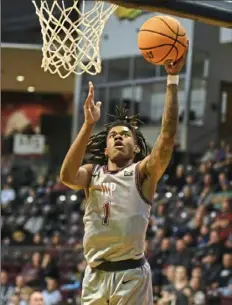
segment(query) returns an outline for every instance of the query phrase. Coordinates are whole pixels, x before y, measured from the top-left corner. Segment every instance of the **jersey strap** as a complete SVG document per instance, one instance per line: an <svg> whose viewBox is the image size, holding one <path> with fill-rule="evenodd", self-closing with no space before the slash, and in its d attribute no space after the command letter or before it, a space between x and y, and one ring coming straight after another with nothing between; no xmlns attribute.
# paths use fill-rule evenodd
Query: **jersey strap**
<svg viewBox="0 0 232 305"><path fill-rule="evenodd" d="M148 200L144 195L142 191L140 183L139 170L139 164L140 162L136 164L135 174L135 178L136 186L138 192L140 196L144 202L150 205L152 205L152 201Z"/></svg>

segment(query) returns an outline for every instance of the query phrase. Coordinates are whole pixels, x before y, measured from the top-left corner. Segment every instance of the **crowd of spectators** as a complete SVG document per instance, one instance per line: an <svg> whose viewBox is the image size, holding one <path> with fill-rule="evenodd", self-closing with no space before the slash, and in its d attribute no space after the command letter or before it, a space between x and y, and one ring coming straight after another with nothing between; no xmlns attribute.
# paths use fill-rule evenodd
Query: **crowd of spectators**
<svg viewBox="0 0 232 305"><path fill-rule="evenodd" d="M232 154L229 146L222 142L219 148L212 142L203 156L187 166L179 165L174 168L174 173L169 169L158 185L148 229L145 247L145 252L152 269L152 276L155 305L215 305L227 300L232 304ZM76 192L70 190L61 183L58 176L40 176L26 183L27 179L20 184L11 170L12 163L3 161L1 201L2 221L2 252L1 297L2 305L39 305L80 304L81 285L86 263L83 257L82 248L83 226L82 220L85 199L82 191ZM30 298L32 291L42 291L42 303L31 303Z"/></svg>

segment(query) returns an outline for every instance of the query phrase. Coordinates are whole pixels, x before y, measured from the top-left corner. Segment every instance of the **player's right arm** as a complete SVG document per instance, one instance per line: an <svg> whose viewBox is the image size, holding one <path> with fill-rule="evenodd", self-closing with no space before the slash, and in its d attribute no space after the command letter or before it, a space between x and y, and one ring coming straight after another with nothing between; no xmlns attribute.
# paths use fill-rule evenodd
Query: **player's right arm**
<svg viewBox="0 0 232 305"><path fill-rule="evenodd" d="M88 188L91 178L93 166L92 164L88 164L81 166L85 154L86 148L88 143L94 127L95 123L99 120L100 116L100 112L101 102L94 103L94 88L93 84L89 81L89 93L84 105L84 111L85 121L81 129L66 155L61 168L60 177L62 182L67 186L72 189L78 190Z"/></svg>

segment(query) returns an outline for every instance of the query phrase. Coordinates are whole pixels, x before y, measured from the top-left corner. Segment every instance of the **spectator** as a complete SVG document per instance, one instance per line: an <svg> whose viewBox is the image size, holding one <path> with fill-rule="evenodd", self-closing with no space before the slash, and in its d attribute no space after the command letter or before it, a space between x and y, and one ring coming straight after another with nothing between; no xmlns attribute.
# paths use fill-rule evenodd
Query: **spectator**
<svg viewBox="0 0 232 305"><path fill-rule="evenodd" d="M226 157L226 151L225 147L226 147L225 141L221 141L220 143L220 147L219 148L216 152L216 158L215 158L217 162L224 161Z"/></svg>
<svg viewBox="0 0 232 305"><path fill-rule="evenodd" d="M230 253L225 253L223 256L222 267L219 274L218 275L217 279L218 287L224 288L222 287L227 287L229 284L230 279L232 279L232 254Z"/></svg>
<svg viewBox="0 0 232 305"><path fill-rule="evenodd" d="M160 249L157 254L154 258L153 262L154 261L156 264L156 265L160 265L161 268L166 265L167 265L167 261L168 262L171 250L171 242L169 238L164 238L161 243Z"/></svg>
<svg viewBox="0 0 232 305"><path fill-rule="evenodd" d="M14 288L9 284L8 277L8 273L4 270L2 270L1 273L1 294L0 298L1 302L1 305L7 305L8 300L10 299L13 294L14 290Z"/></svg>
<svg viewBox="0 0 232 305"><path fill-rule="evenodd" d="M189 289L187 273L187 269L183 266L179 265L181 266L177 266L175 270L175 275L174 279L173 284L171 287L171 291L176 297L176 304L181 305L188 305L188 297L190 296Z"/></svg>
<svg viewBox="0 0 232 305"><path fill-rule="evenodd" d="M197 177L198 185L200 186L203 182L203 178L206 173L207 173L207 169L206 162L202 162L201 164L200 162L199 168L197 173Z"/></svg>
<svg viewBox="0 0 232 305"><path fill-rule="evenodd" d="M14 188L14 180L12 176L13 175L8 175L6 178L6 184L12 188Z"/></svg>
<svg viewBox="0 0 232 305"><path fill-rule="evenodd" d="M14 199L15 201L16 195L15 190L8 185L9 184L5 184L4 183L3 188L1 191L1 205L4 207L8 206Z"/></svg>
<svg viewBox="0 0 232 305"><path fill-rule="evenodd" d="M54 232L51 239L51 247L54 248L60 248L61 246L61 236L59 232Z"/></svg>
<svg viewBox="0 0 232 305"><path fill-rule="evenodd" d="M214 283L215 283L218 278L221 268L220 264L218 262L217 256L214 254L210 252L208 253L207 253L205 257L202 258L203 270L204 278L206 281L206 285L210 286Z"/></svg>
<svg viewBox="0 0 232 305"><path fill-rule="evenodd" d="M213 160L214 161L216 157L216 150L215 143L216 142L212 141L209 143L209 147L208 149L204 154L201 159L201 162L206 162L210 160Z"/></svg>
<svg viewBox="0 0 232 305"><path fill-rule="evenodd" d="M168 265L163 271L162 285L164 286L168 286L172 285L175 277L175 271L176 267L173 265Z"/></svg>
<svg viewBox="0 0 232 305"><path fill-rule="evenodd" d="M61 304L62 298L61 294L57 287L57 283L55 279L49 278L47 280L47 289L42 292L44 300L44 304L47 305L56 305Z"/></svg>
<svg viewBox="0 0 232 305"><path fill-rule="evenodd" d="M185 267L180 265L181 266L177 266L175 270L175 274L173 286L174 286L175 290L180 291L184 291L185 288L188 287L188 283L187 270Z"/></svg>
<svg viewBox="0 0 232 305"><path fill-rule="evenodd" d="M189 186L185 186L183 189L183 197L181 201L182 201L184 206L189 208L194 209L197 207L195 198L194 197L192 192L192 188Z"/></svg>
<svg viewBox="0 0 232 305"><path fill-rule="evenodd" d="M153 281L153 285L157 285L158 287L161 283L162 279L162 271L163 267L167 264L170 254L171 243L169 239L170 238L164 238L161 243L161 244L160 248L156 251L150 259L149 261L152 269L153 269L152 275Z"/></svg>
<svg viewBox="0 0 232 305"><path fill-rule="evenodd" d="M29 300L29 305L44 305L44 299L42 293L39 291L36 291L32 292L32 293Z"/></svg>
<svg viewBox="0 0 232 305"><path fill-rule="evenodd" d="M225 172L221 172L218 176L218 182L217 191L219 192L223 191L224 184L225 185L229 184L229 182L227 176Z"/></svg>
<svg viewBox="0 0 232 305"><path fill-rule="evenodd" d="M152 251L157 251L160 247L162 240L163 239L165 235L165 231L164 228L159 228L156 232L155 236L152 241Z"/></svg>
<svg viewBox="0 0 232 305"><path fill-rule="evenodd" d="M227 239L230 234L231 232L232 234L232 225L231 227L232 222L232 218L231 205L229 200L227 199L222 200L221 211L216 218L214 223L211 226L212 229L219 229L220 231L220 239L223 240Z"/></svg>
<svg viewBox="0 0 232 305"><path fill-rule="evenodd" d="M1 158L1 171L2 169L1 174L3 179L1 180L5 181L5 179L10 172L12 167L12 163L14 156L12 155L2 155Z"/></svg>
<svg viewBox="0 0 232 305"><path fill-rule="evenodd" d="M30 244L30 239L28 233L23 230L15 230L14 232L13 230L12 236L11 245L18 246L23 246L28 245L29 242Z"/></svg>
<svg viewBox="0 0 232 305"><path fill-rule="evenodd" d="M24 277L25 281L26 284L31 287L36 288L40 287L41 283L41 275L42 271L41 266L41 254L38 252L36 252L32 254L31 262L27 264L22 268L21 275Z"/></svg>
<svg viewBox="0 0 232 305"><path fill-rule="evenodd" d="M46 191L46 181L44 176L39 176L36 183L34 187L36 194L39 195L44 194Z"/></svg>
<svg viewBox="0 0 232 305"><path fill-rule="evenodd" d="M18 294L15 294L11 295L8 302L7 301L7 305L20 305L20 298Z"/></svg>
<svg viewBox="0 0 232 305"><path fill-rule="evenodd" d="M30 299L30 295L31 295L33 290L31 290L33 289L29 287L25 287L21 289L20 296L20 304L18 305L28 305Z"/></svg>
<svg viewBox="0 0 232 305"><path fill-rule="evenodd" d="M41 266L42 268L43 274L45 278L48 277L55 278L57 280L59 279L59 275L57 267L54 258L53 260L51 254L47 253L45 253L43 257Z"/></svg>
<svg viewBox="0 0 232 305"><path fill-rule="evenodd" d="M197 266L192 269L191 278L197 278L201 279L203 275L202 268L199 266Z"/></svg>
<svg viewBox="0 0 232 305"><path fill-rule="evenodd" d="M208 243L206 247L206 252L208 253L215 254L218 261L221 257L222 253L224 249L224 245L223 244L220 240L220 237L218 231L214 230L213 230L210 232L209 239Z"/></svg>
<svg viewBox="0 0 232 305"><path fill-rule="evenodd" d="M184 189L187 185L191 190L191 194L192 192L193 196L197 196L198 192L198 188L199 188L195 182L194 180L194 176L192 174L188 174L186 177L186 186L185 184Z"/></svg>
<svg viewBox="0 0 232 305"><path fill-rule="evenodd" d="M167 208L165 204L166 203L160 203L157 207L155 213L154 221L153 226L154 226L155 224L156 228L159 228L163 227L162 228L167 226L166 208Z"/></svg>
<svg viewBox="0 0 232 305"><path fill-rule="evenodd" d="M192 277L189 283L189 287L191 291L190 294L190 300L192 305L205 305L206 303L206 296L205 292L201 289L201 282L199 278L193 277Z"/></svg>
<svg viewBox="0 0 232 305"><path fill-rule="evenodd" d="M232 253L232 233L230 233L230 234L225 242L225 252Z"/></svg>
<svg viewBox="0 0 232 305"><path fill-rule="evenodd" d="M35 205L32 210L31 208L30 216L26 222L24 226L24 229L32 234L38 233L42 229L44 222L44 217L40 214L40 210Z"/></svg>
<svg viewBox="0 0 232 305"><path fill-rule="evenodd" d="M200 232L198 233L200 233L197 238L197 247L203 247L207 245L209 240L209 229L206 225L202 225L200 228Z"/></svg>
<svg viewBox="0 0 232 305"><path fill-rule="evenodd" d="M187 228L191 230L195 230L200 229L201 226L203 222L205 214L205 207L203 206L199 206L196 211L195 216L194 214L191 220L190 218L190 220L187 224Z"/></svg>
<svg viewBox="0 0 232 305"><path fill-rule="evenodd" d="M75 271L68 274L68 284L63 285L61 288L62 291L76 291L82 287L82 282L84 277L84 273L86 266L87 265L85 260L83 260L79 263L78 263L75 269Z"/></svg>
<svg viewBox="0 0 232 305"><path fill-rule="evenodd" d="M174 265L176 266L181 265L185 266L186 268L190 268L191 264L191 254L189 250L189 249L186 248L185 242L181 239L180 239L176 241L176 245L175 250L170 256L169 260L168 261L169 264Z"/></svg>
<svg viewBox="0 0 232 305"><path fill-rule="evenodd" d="M181 190L185 184L185 180L184 167L182 165L178 165L176 169L176 173L174 177L170 179L169 184L171 186L175 188L177 192L181 191Z"/></svg>
<svg viewBox="0 0 232 305"><path fill-rule="evenodd" d="M14 293L16 294L20 294L22 290L22 289L26 289L29 287L27 286L26 286L24 278L22 275L17 275L15 281Z"/></svg>
<svg viewBox="0 0 232 305"><path fill-rule="evenodd" d="M164 287L161 293L162 298L158 300L157 305L172 305L177 304L176 301L176 295L169 289L171 288Z"/></svg>
<svg viewBox="0 0 232 305"><path fill-rule="evenodd" d="M211 175L212 178L212 182L215 186L218 180L218 174L214 167L214 164L212 160L210 160L206 162L206 165L207 173Z"/></svg>
<svg viewBox="0 0 232 305"><path fill-rule="evenodd" d="M206 205L208 204L212 194L213 190L213 185L212 176L209 174L205 174L203 180L203 185L201 190L200 193L198 200L198 206L204 204L202 205Z"/></svg>
<svg viewBox="0 0 232 305"><path fill-rule="evenodd" d="M223 296L228 297L232 297L232 277L229 282L227 287L220 288L219 287L217 291Z"/></svg>
<svg viewBox="0 0 232 305"><path fill-rule="evenodd" d="M191 248L195 246L195 242L193 236L194 235L189 232L185 232L187 233L183 236L183 240L185 244L187 247L187 248Z"/></svg>
<svg viewBox="0 0 232 305"><path fill-rule="evenodd" d="M40 233L39 232L35 234L34 234L32 243L33 243L34 246L38 246L39 247L43 246L43 243L42 238Z"/></svg>
<svg viewBox="0 0 232 305"><path fill-rule="evenodd" d="M193 268L191 274L191 279L195 279L199 280L199 289L204 290L205 290L206 285L205 284L203 276L203 271L201 266L197 266Z"/></svg>

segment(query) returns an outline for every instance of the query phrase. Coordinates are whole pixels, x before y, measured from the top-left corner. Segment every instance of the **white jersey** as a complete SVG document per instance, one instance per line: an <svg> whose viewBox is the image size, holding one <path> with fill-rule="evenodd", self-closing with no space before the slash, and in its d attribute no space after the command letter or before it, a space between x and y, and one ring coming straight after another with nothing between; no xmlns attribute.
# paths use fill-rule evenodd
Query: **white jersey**
<svg viewBox="0 0 232 305"><path fill-rule="evenodd" d="M108 172L106 166L95 166L92 175L91 182L89 188L89 194L85 209L84 222L85 227L84 242L84 252L87 262L91 267L95 267L105 261L118 261L130 259L138 259L144 256L144 243L150 215L151 205L143 196L138 183L138 163L131 165L116 172Z"/></svg>

